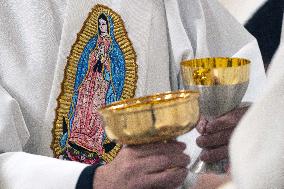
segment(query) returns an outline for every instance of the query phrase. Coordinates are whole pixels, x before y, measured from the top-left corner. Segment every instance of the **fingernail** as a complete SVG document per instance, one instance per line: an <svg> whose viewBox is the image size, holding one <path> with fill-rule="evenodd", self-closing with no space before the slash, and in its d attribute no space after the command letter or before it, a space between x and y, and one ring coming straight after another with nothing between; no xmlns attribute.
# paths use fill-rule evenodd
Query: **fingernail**
<svg viewBox="0 0 284 189"><path fill-rule="evenodd" d="M205 133L205 128L202 124L200 127L200 131L202 135Z"/></svg>

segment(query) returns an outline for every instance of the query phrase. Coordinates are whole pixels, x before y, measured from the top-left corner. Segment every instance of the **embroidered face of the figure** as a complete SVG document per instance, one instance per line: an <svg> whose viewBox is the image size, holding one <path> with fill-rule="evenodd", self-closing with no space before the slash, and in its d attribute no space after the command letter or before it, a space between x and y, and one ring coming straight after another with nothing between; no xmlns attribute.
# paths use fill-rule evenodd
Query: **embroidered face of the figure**
<svg viewBox="0 0 284 189"><path fill-rule="evenodd" d="M104 35L109 33L108 22L107 17L103 14L101 14L98 19L99 29L99 33L100 35Z"/></svg>

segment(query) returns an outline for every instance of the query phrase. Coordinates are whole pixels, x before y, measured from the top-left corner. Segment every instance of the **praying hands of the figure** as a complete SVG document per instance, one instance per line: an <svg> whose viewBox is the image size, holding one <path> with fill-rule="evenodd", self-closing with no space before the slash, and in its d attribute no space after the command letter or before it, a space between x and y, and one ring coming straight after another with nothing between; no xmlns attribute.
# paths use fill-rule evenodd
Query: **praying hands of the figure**
<svg viewBox="0 0 284 189"><path fill-rule="evenodd" d="M222 116L211 121L206 120L205 118L201 118L196 128L201 135L196 140L198 146L204 150L201 152L200 158L202 161L210 163L216 162L220 160L228 158L228 145L232 134L235 128L241 119L248 109L248 105L243 107L240 107L233 110Z"/></svg>
<svg viewBox="0 0 284 189"><path fill-rule="evenodd" d="M186 149L186 145L182 143L174 141L166 143L159 143L126 147L122 149L114 160L114 161L104 166L98 168L95 174L94 181L94 189L116 189L120 188L129 189L147 189L151 188L160 189L173 189L183 184L188 172L187 167L190 162L190 158L182 152Z"/></svg>

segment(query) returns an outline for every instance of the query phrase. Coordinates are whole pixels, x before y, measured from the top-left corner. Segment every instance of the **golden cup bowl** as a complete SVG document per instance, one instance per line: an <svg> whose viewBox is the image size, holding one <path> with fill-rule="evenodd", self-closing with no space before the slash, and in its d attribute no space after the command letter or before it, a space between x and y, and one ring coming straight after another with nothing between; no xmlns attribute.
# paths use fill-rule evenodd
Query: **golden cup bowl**
<svg viewBox="0 0 284 189"><path fill-rule="evenodd" d="M227 58L218 57L214 58L208 58L196 59L185 61L181 63L181 67L183 80L185 86L195 86L200 85L205 86L228 85L234 85L247 82L249 81L249 77L250 61L246 59L240 58Z"/></svg>
<svg viewBox="0 0 284 189"><path fill-rule="evenodd" d="M187 91L182 90L182 91L162 93L144 97L120 101L112 104L101 109L100 112L103 117L105 130L108 137L115 142L122 144L133 145L150 143L169 140L173 139L188 132L194 128L199 119L199 106L198 102L199 92Z"/></svg>

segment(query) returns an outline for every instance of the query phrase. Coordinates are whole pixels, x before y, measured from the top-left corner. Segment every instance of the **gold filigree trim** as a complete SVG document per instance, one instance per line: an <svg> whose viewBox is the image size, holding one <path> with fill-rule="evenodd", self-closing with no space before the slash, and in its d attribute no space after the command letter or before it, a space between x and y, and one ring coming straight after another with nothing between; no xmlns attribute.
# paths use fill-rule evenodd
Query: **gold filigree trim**
<svg viewBox="0 0 284 189"><path fill-rule="evenodd" d="M124 86L122 94L121 100L129 99L134 97L136 89L136 85L138 77L137 74L136 54L131 42L128 37L127 32L125 28L124 23L120 15L119 15L111 9L103 5L97 4L92 10L85 21L81 30L77 35L76 42L72 46L70 53L67 59L67 64L64 71L64 79L61 85L61 92L57 100L56 117L54 123L54 127L52 131L53 135L53 140L51 146L54 153L54 156L58 158L62 154L62 150L60 146L60 140L63 134L63 130L62 126L63 122L63 117L67 118L72 99L74 87L75 80L75 76L77 71L77 64L87 42L98 33L98 25L97 20L99 15L103 13L112 17L114 25L114 34L115 38L121 49L124 55L125 61L126 74ZM113 150L109 152L102 155L102 157L106 162L110 162L117 154L122 146L117 145ZM111 141L106 141L107 143Z"/></svg>

